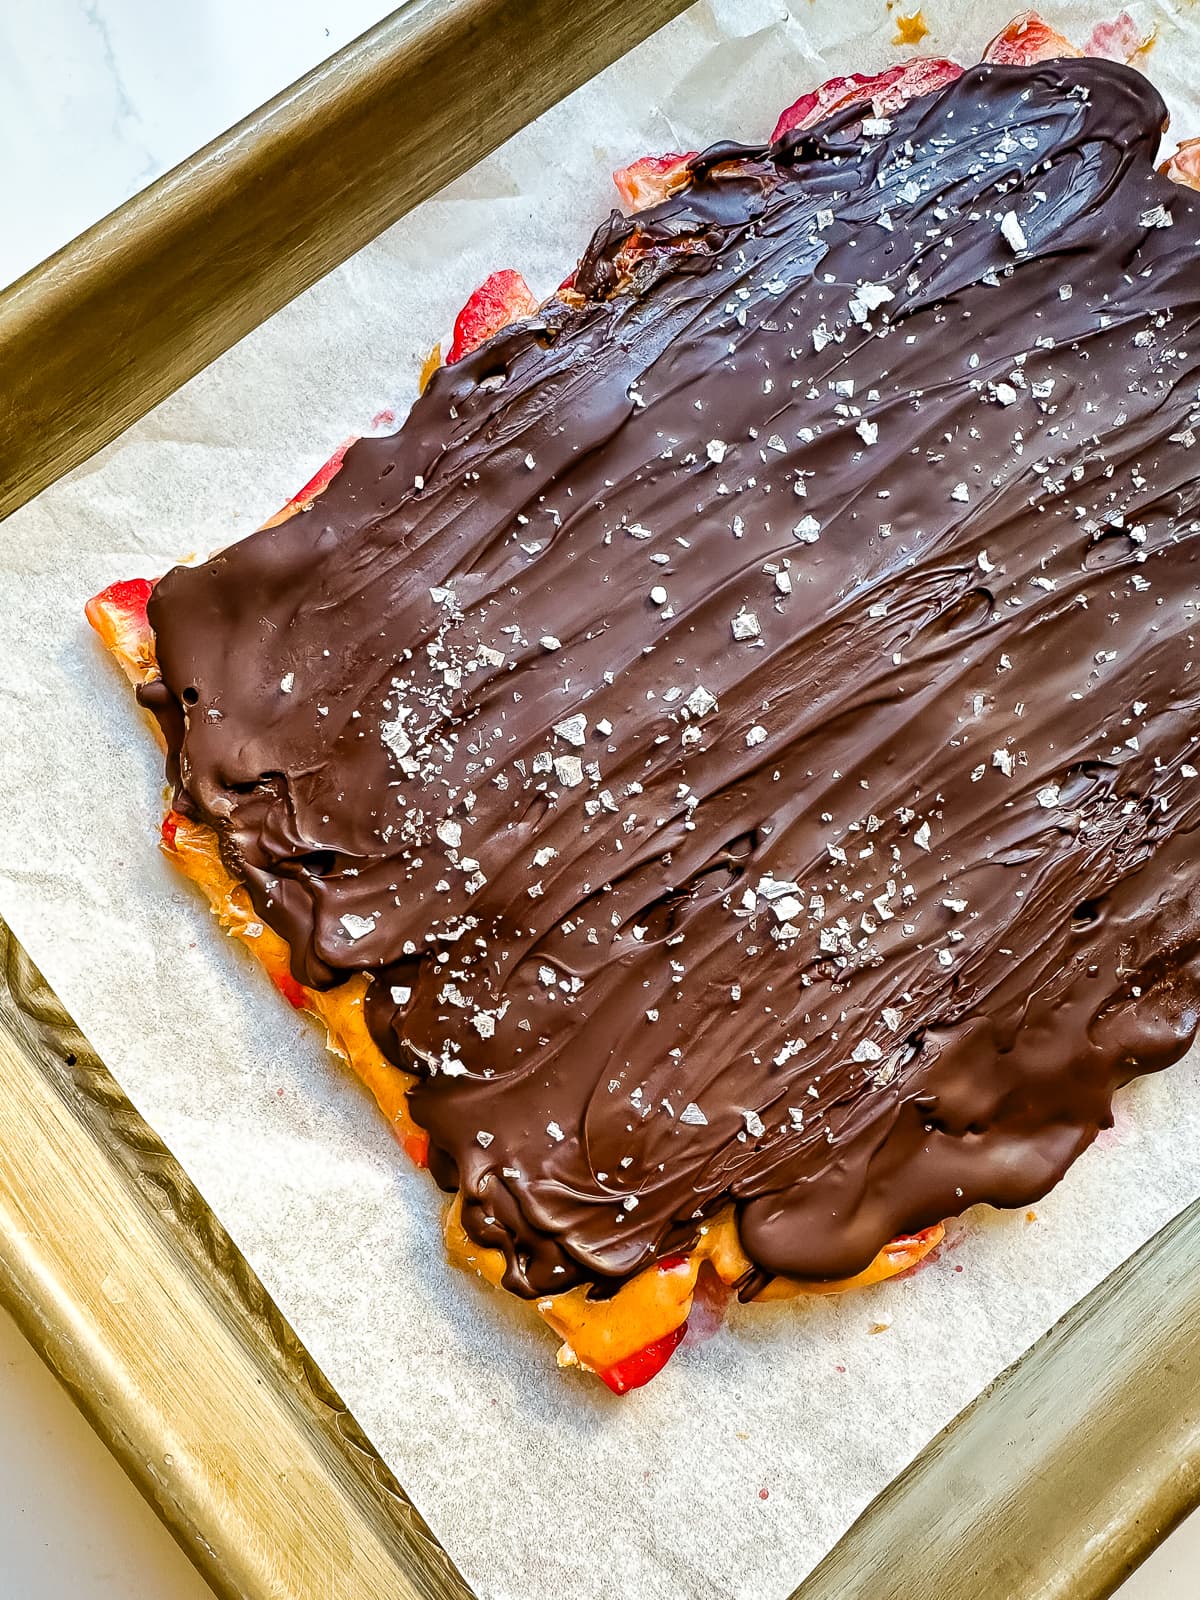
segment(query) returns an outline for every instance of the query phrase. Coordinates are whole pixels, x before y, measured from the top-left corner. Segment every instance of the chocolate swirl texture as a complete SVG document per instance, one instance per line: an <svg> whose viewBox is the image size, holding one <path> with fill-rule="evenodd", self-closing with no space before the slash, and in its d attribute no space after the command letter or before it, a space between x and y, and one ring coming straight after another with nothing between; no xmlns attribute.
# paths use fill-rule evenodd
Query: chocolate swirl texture
<svg viewBox="0 0 1200 1600"><path fill-rule="evenodd" d="M979 68L881 123L852 110L770 147L717 146L695 161L692 185L652 211L603 225L582 258L574 304L558 299L434 378L396 435L358 442L313 508L160 581L149 604L163 680L144 692L167 732L180 807L212 824L261 917L289 940L297 978L320 987L369 971L369 1024L389 1058L420 1073L410 1098L441 1183L461 1187L467 1232L505 1254L507 1286L526 1297L592 1281L600 1293L695 1237L699 1219L733 1203L753 1275L848 1276L891 1238L983 1201L1014 1207L1043 1195L1109 1119L1114 1088L1176 1059L1194 1036L1200 979L1196 669L1200 204L1152 170L1165 107L1139 74L1104 61Z"/></svg>

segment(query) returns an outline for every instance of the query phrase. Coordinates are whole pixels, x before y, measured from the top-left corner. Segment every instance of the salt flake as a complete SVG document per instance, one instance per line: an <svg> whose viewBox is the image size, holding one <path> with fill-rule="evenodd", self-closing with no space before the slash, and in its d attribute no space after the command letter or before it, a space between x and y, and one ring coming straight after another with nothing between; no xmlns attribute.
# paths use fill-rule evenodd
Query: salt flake
<svg viewBox="0 0 1200 1600"><path fill-rule="evenodd" d="M820 533L820 524L812 515L806 515L793 527L793 535L801 542L810 544L818 541Z"/></svg>
<svg viewBox="0 0 1200 1600"><path fill-rule="evenodd" d="M1000 232L1015 254L1028 250L1028 242L1016 214L1012 211L1008 211L1001 217Z"/></svg>

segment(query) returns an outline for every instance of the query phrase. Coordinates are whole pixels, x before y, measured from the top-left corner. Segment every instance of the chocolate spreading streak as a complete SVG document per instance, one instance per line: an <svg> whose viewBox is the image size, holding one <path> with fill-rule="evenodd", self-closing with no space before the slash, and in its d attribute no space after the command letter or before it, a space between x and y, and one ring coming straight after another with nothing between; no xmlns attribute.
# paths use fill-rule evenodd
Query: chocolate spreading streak
<svg viewBox="0 0 1200 1600"><path fill-rule="evenodd" d="M461 1186L468 1233L506 1254L508 1287L523 1295L619 1281L695 1236L698 1219L733 1201L754 1274L827 1278L859 1270L889 1238L981 1201L1020 1206L1045 1193L1108 1120L1114 1088L1179 1057L1195 1033L1200 982L1196 655L1200 204L1151 170L1165 108L1138 73L1101 61L1055 61L1029 69L982 67L877 126L855 109L771 147L718 146L697 160L692 187L649 213L601 227L580 265L581 307L556 302L435 377L396 436L359 442L313 509L159 582L149 606L163 677L146 697L164 718L183 806L215 826L261 917L290 941L297 978L320 987L369 970L371 1028L388 1057L421 1073L410 1099L444 1184Z"/></svg>

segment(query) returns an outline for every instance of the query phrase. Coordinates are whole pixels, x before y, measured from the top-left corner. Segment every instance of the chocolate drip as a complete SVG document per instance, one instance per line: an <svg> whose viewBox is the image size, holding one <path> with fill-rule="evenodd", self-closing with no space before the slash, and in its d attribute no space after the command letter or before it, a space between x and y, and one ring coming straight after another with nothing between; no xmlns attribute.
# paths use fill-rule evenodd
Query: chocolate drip
<svg viewBox="0 0 1200 1600"><path fill-rule="evenodd" d="M1041 1196L1108 1121L1115 1087L1178 1058L1194 1035L1200 980L1196 653L1200 203L1152 171L1165 108L1139 74L1103 61L979 68L879 125L853 111L773 147L718 146L695 161L691 187L648 213L605 223L582 259L579 306L556 301L435 377L397 435L359 442L311 510L162 580L149 603L164 683L156 693L185 805L215 826L261 917L290 941L297 978L320 987L368 970L371 1030L390 1058L421 1073L411 1098L441 1182L462 1187L467 1231L506 1254L508 1286L523 1295L619 1281L694 1236L698 1220L732 1201L755 1269L815 1278L854 1273L890 1238L982 1201L1015 1207Z"/></svg>

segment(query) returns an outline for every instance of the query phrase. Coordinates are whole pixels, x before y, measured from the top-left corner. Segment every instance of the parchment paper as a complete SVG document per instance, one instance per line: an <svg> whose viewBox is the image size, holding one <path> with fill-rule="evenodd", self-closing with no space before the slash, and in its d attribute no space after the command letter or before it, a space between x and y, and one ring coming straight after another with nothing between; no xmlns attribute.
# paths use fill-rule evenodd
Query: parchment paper
<svg viewBox="0 0 1200 1600"><path fill-rule="evenodd" d="M623 1400L554 1365L554 1343L527 1313L444 1264L434 1186L409 1167L371 1106L242 952L224 940L196 894L158 857L161 757L125 686L82 621L84 599L117 577L152 574L250 531L308 477L337 443L387 406L403 415L422 356L476 282L497 266L518 266L539 293L555 286L613 200L608 171L645 151L701 147L719 136L765 137L783 105L834 71L878 69L899 56L884 0L706 0L423 207L254 334L102 454L10 520L0 539L0 909L140 1109L174 1150L464 1572L486 1600L649 1600L783 1597L926 1440L1074 1302L1200 1191L1200 1076L1195 1058L1120 1097L1117 1125L1032 1215L977 1215L913 1278L845 1298L739 1310L703 1347L685 1346L654 1385ZM1199 59L1200 11L1161 2L1133 8L1160 31L1148 68L1174 108L1176 136L1200 131L1186 65ZM927 0L928 50L973 60L1015 0ZM1082 40L1099 17L1089 4L1047 5L1052 20Z"/></svg>

